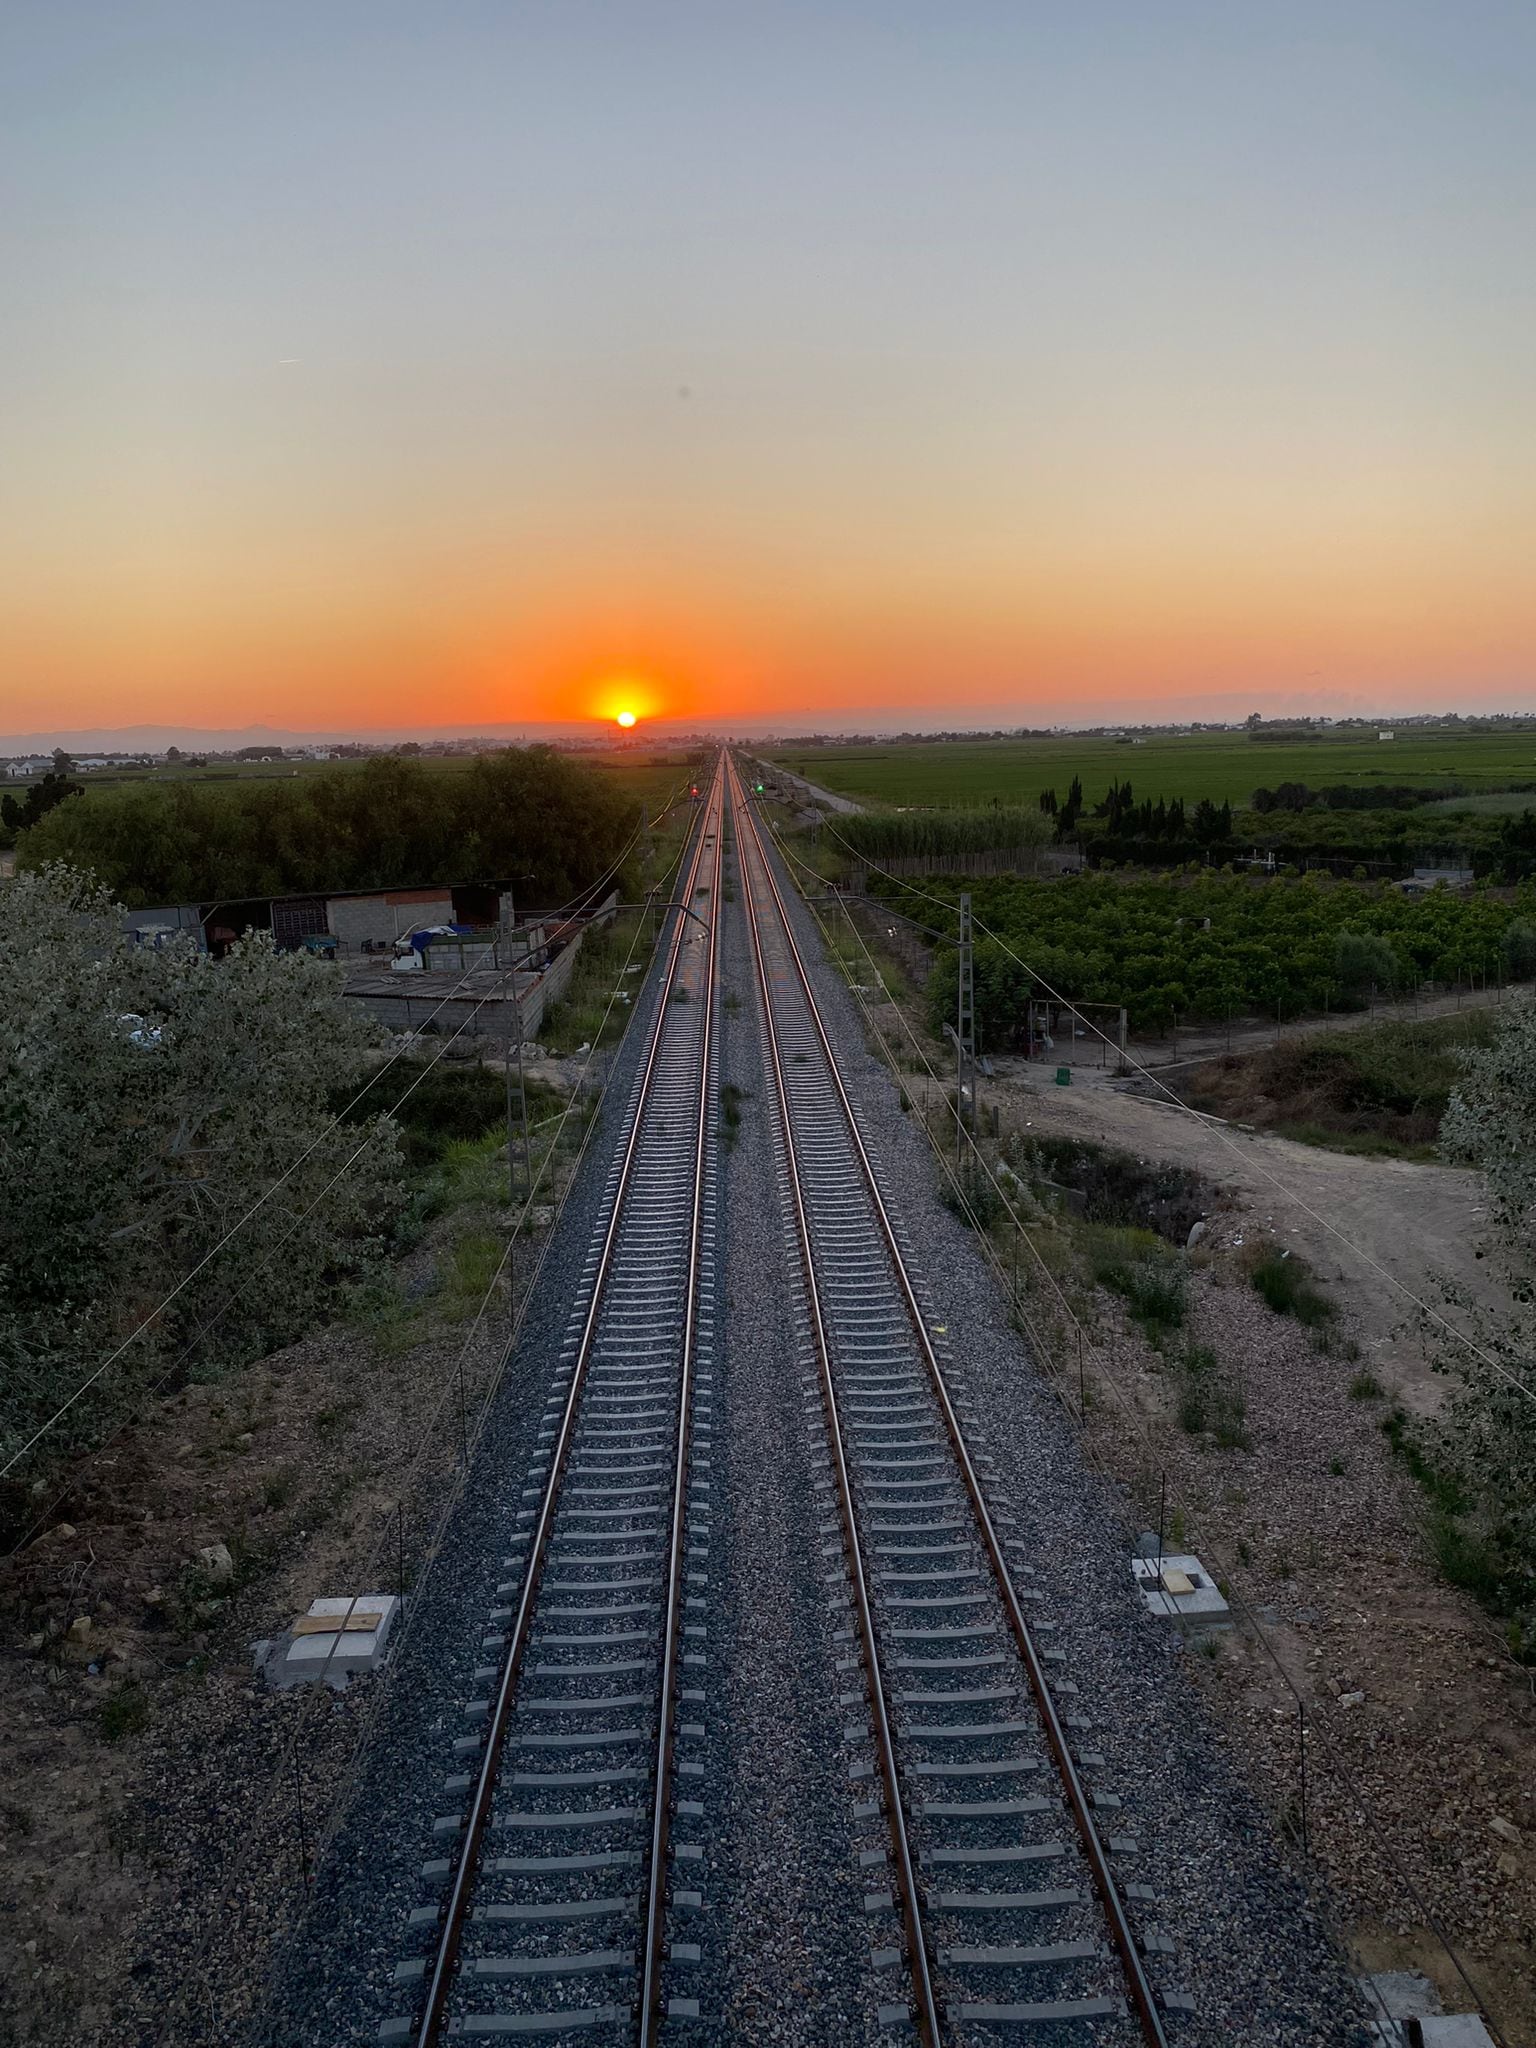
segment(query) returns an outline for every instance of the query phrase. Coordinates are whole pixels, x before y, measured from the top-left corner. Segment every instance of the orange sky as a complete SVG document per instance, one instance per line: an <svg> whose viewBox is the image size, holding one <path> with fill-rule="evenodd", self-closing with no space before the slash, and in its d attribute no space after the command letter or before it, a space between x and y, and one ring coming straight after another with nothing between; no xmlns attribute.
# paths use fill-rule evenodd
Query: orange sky
<svg viewBox="0 0 1536 2048"><path fill-rule="evenodd" d="M636 711L679 719L1062 720L1205 700L1383 709L1516 700L1536 676L1535 154L1524 110L1536 85L1536 15L1499 9L1472 44L1426 0L1228 12L1175 0L1155 18L1108 0L1052 11L978 0L964 19L905 0L744 13L686 0L441 15L342 0L275 38L259 22L166 0L151 38L90 0L73 10L21 9L0 74L0 253L9 299L0 341L0 733L154 722L330 728L481 726Z"/></svg>

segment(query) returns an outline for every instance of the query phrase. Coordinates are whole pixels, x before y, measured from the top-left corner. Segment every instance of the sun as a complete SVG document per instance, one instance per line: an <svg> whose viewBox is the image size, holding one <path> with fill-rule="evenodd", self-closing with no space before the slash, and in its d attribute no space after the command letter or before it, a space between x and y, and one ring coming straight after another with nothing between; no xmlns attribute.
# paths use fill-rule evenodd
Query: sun
<svg viewBox="0 0 1536 2048"><path fill-rule="evenodd" d="M616 715L616 722L621 728L630 729L636 725L636 715L632 710L620 710Z"/></svg>

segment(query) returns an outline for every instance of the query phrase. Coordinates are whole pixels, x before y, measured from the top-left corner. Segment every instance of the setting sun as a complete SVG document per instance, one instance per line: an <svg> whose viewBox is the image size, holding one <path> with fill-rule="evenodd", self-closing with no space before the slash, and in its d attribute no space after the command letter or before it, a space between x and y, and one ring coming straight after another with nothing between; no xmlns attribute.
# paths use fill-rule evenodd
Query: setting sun
<svg viewBox="0 0 1536 2048"><path fill-rule="evenodd" d="M616 723L622 728L629 729L634 727L636 723L636 715L632 710L622 710L616 714Z"/></svg>

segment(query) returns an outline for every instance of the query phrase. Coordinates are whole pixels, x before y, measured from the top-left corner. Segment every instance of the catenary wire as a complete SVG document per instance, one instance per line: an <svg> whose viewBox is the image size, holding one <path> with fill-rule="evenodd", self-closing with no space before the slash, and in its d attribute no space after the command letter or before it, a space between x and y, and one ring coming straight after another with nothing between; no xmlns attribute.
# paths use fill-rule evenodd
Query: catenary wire
<svg viewBox="0 0 1536 2048"><path fill-rule="evenodd" d="M1221 1127L1219 1123L1183 1102L1171 1088L1134 1056L1115 1046L1124 1063L1156 1086L1171 1104L1192 1118L1237 1157L1250 1157L1253 1165L1288 1201L1318 1224L1352 1256L1384 1280L1421 1313L1535 1406L1536 1391L1376 1260L1290 1187L1255 1154L1247 1154ZM1003 938L973 914L973 930L995 943L1006 956L1025 969L1054 1002L1109 1046L1115 1045L1108 1035L1058 990ZM828 829L848 853L900 888L949 909L945 899L914 886L865 857L829 825Z"/></svg>
<svg viewBox="0 0 1536 2048"><path fill-rule="evenodd" d="M1321 1749L1329 1776L1345 1790L1382 1845L1396 1877L1434 1935L1485 2018L1497 2029L1485 2000L1429 1904L1398 1855L1346 1760L1335 1752L1330 1738L1311 1728L1310 1741ZM1073 1309L955 1105L953 1114L973 1156L1000 1199L1016 1231L1038 1263L1082 1345L1095 1358L1098 1378L1111 1388L1122 1413L1151 1466L1163 1464L1140 1418L1128 1407L1117 1378ZM1002 1286L1006 1289L1051 1375L1063 1410L1070 1415L1073 1409L1061 1392L1060 1373L1051 1363L1051 1349L1038 1335L974 1211L962 1181L924 1119L924 1133ZM1302 1712L1306 1704L1253 1608L1239 1590L1224 1559L1210 1551L1237 1607ZM927 1075L944 1096L946 1084L940 1080L899 1005L897 1015ZM893 1073L899 1073L893 1052L868 1006L861 1002L861 1012ZM845 901L840 903L846 922L883 987L881 972ZM1121 1482L1085 1436L1079 1439L1086 1456L1113 1486ZM775 832L775 845L781 855L823 886L825 879L790 850ZM814 903L805 899L824 936L831 937Z"/></svg>
<svg viewBox="0 0 1536 2048"><path fill-rule="evenodd" d="M599 1124L600 1097L588 1121L568 1181L502 1347L500 1359L481 1395L468 1449L473 1453L515 1350L541 1275L554 1247L566 1200L574 1187ZM421 1597L441 1556L448 1528L465 1483L470 1459L464 1459L442 1501L399 1625L390 1670L396 1670L425 1603ZM385 1684L372 1690L345 1770L333 1790L314 1846L314 1875L329 1851L389 1691L387 1674ZM402 1502L418 1479L443 1414L461 1374L474 1334L473 1325L421 1428L419 1444L397 1488ZM526 1224L562 1133L556 1132L509 1234L507 1249L487 1285L474 1321L480 1324L511 1250ZM618 1000L617 988L611 993L565 1109L557 1120L562 1124L577 1111L586 1077L600 1053L603 1037ZM204 1935L181 1973L185 2002L218 1930L219 1915L205 1915ZM362 1581L379 1566L395 1518L386 1518L359 1570ZM291 1739L295 1746L328 1701L323 1683L313 1691ZM251 1842L263 1839L261 1824L285 1791L275 1778L259 1813L245 1830ZM640 944L643 927L638 924L623 965L628 966ZM167 2007L155 2039L162 2039L178 2008ZM667 874L680 865L685 848L680 846ZM321 1668L329 1668L335 1645Z"/></svg>
<svg viewBox="0 0 1536 2048"><path fill-rule="evenodd" d="M0 1466L0 1480L9 1475L123 1356L199 1274L229 1245L403 1057L404 1048L400 1046L291 1163L191 1266L104 1359ZM495 1000L517 973L511 965L497 977L497 987L484 994L389 1111L397 1109L490 1000ZM255 1269L263 1270L275 1252L369 1146L365 1139ZM598 881L585 887L570 902L579 905L619 871L638 838L644 823L643 818L618 858ZM473 968L462 975L415 1029L419 1032L475 977ZM244 1288L227 1298L222 1314ZM573 915L569 905L555 916Z"/></svg>

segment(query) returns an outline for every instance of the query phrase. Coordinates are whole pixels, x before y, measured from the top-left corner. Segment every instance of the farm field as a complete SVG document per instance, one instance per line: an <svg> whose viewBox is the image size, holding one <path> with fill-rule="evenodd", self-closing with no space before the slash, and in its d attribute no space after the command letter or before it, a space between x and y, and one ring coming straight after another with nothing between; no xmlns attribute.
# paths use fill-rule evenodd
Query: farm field
<svg viewBox="0 0 1536 2048"><path fill-rule="evenodd" d="M1528 779L1536 782L1536 731L1464 735L1406 731L1391 742L1350 734L1310 741L1268 742L1229 732L1153 737L1141 744L1068 736L1039 739L967 740L770 749L765 757L839 794L873 805L968 805L1032 800L1049 787L1063 797L1076 775L1090 803L1101 799L1113 781L1130 779L1139 795L1248 805L1254 789L1292 781L1310 784L1465 786L1474 792Z"/></svg>

